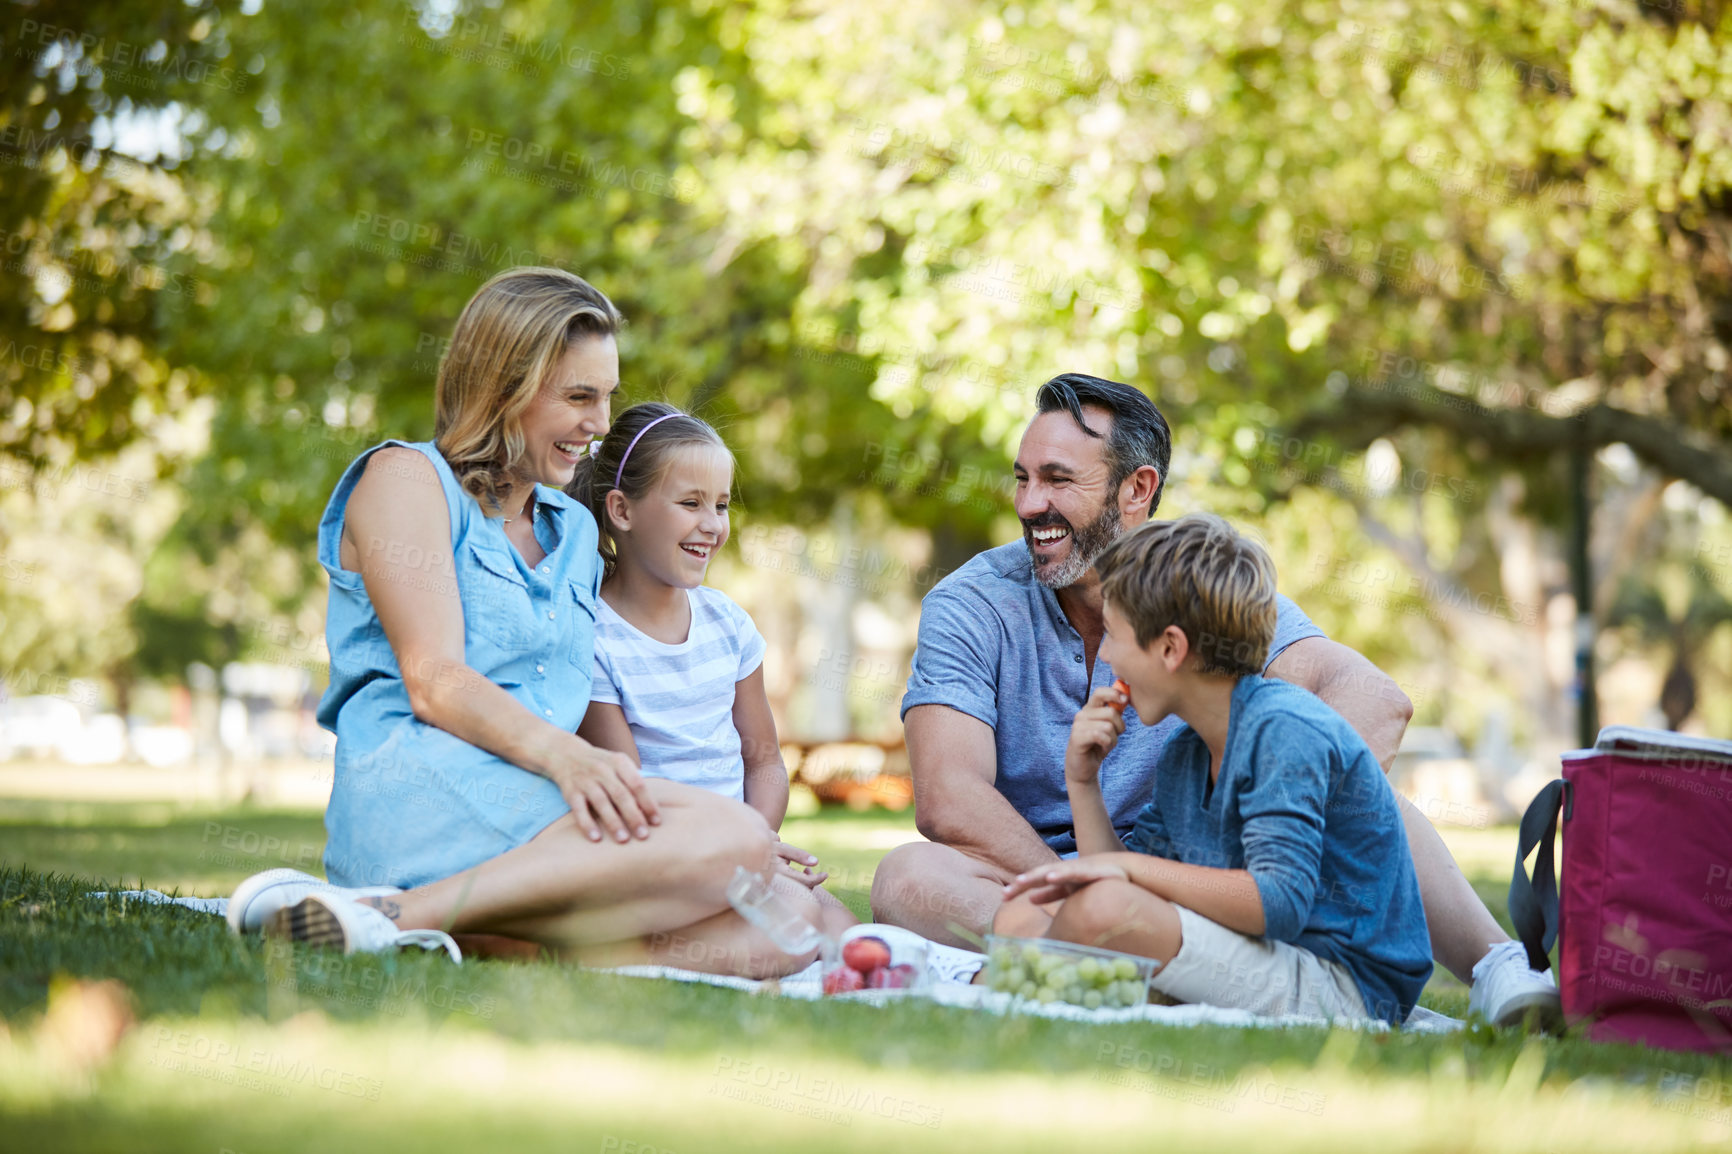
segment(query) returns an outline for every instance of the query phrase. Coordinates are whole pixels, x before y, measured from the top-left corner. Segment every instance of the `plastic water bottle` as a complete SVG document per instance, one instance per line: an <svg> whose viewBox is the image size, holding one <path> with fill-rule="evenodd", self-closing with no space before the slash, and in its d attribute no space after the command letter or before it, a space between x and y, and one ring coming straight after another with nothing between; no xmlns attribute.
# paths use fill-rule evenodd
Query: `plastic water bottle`
<svg viewBox="0 0 1732 1154"><path fill-rule="evenodd" d="M732 907L753 926L763 932L780 950L791 955L803 954L825 943L827 939L788 899L781 894L762 876L738 866L727 887L726 895Z"/></svg>

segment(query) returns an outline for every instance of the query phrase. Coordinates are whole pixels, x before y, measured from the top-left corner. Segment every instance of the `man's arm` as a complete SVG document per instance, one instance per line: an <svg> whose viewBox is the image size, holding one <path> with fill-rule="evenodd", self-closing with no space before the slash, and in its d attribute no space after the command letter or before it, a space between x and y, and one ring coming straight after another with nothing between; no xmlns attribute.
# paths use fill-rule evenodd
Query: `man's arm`
<svg viewBox="0 0 1732 1154"><path fill-rule="evenodd" d="M1342 716L1362 737L1387 774L1413 711L1411 702L1392 679L1354 649L1323 637L1308 637L1290 644L1269 666L1265 675L1282 679L1311 691Z"/></svg>
<svg viewBox="0 0 1732 1154"><path fill-rule="evenodd" d="M914 785L917 829L925 837L991 863L1012 876L1057 861L1057 856L996 788L996 749L993 729L975 717L944 705L920 705L909 709L903 723Z"/></svg>

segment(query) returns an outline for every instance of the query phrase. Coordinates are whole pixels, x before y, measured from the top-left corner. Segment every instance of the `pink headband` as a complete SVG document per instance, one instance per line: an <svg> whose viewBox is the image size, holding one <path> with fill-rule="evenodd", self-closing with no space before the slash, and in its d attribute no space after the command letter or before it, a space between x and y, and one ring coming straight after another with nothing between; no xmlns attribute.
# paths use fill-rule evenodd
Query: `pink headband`
<svg viewBox="0 0 1732 1154"><path fill-rule="evenodd" d="M678 411L665 414L647 423L633 438L622 456L620 464L616 473L616 479L613 488L620 489L624 469L630 453L641 438L652 428L657 424L668 419L686 415Z"/></svg>

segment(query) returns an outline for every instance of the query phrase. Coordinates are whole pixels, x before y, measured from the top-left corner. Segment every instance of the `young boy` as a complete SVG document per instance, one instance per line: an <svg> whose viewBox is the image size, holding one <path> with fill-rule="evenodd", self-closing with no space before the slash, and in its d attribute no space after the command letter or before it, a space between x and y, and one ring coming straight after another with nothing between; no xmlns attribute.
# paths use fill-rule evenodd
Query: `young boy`
<svg viewBox="0 0 1732 1154"><path fill-rule="evenodd" d="M1267 553L1216 516L1193 513L1170 523L1149 523L1123 535L1098 558L1107 630L1099 653L1130 691L1099 687L1075 718L1064 770L1081 857L1020 876L1005 889L1007 899L1023 894L1053 915L1045 936L1158 959L1153 987L1177 1001L1243 1008L1259 1014L1404 1021L1431 973L1431 949L1413 865L1393 793L1364 741L1336 712L1301 687L1259 676L1276 621L1275 573ZM1123 732L1125 704L1150 725L1173 713L1186 723L1158 756L1155 792L1123 845L1111 823L1098 780L1101 763Z"/></svg>

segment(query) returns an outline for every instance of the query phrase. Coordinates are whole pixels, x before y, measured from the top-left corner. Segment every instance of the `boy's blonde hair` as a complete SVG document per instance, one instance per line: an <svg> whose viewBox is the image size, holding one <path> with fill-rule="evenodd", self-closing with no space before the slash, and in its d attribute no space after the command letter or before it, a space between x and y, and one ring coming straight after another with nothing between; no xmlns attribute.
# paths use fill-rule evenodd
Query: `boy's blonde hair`
<svg viewBox="0 0 1732 1154"><path fill-rule="evenodd" d="M1149 522L1122 535L1099 556L1095 566L1102 583L1103 597L1132 624L1138 645L1146 647L1170 625L1177 625L1187 636L1198 672L1238 677L1262 672L1276 626L1276 576L1273 562L1260 544L1236 531L1226 520L1208 513L1191 513L1170 522Z"/></svg>

